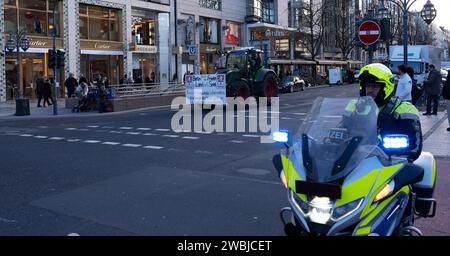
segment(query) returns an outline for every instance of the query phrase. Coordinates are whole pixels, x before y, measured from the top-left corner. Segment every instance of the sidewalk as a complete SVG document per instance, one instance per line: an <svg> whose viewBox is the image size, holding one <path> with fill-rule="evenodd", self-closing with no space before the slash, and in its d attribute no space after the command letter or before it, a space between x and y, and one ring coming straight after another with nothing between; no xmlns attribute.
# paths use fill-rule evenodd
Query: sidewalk
<svg viewBox="0 0 450 256"><path fill-rule="evenodd" d="M13 101L0 103L0 119L24 119L35 118L52 117L54 116L53 111L53 105L45 107L37 108L37 100L31 101L30 99L30 116L15 116L16 108L15 102ZM58 116L87 116L97 114L99 114L96 112L71 113L71 109L65 109L65 99L58 99L57 103L58 107Z"/></svg>
<svg viewBox="0 0 450 256"><path fill-rule="evenodd" d="M438 117L439 121L434 123L438 126L426 133L424 131L425 139L424 145L423 147L423 151L431 152L435 157L444 158L450 158L450 132L446 130L449 126L447 119L447 115L445 111L444 113L439 113ZM424 117L421 120L422 124L428 121L435 122L427 119L432 119L437 117Z"/></svg>

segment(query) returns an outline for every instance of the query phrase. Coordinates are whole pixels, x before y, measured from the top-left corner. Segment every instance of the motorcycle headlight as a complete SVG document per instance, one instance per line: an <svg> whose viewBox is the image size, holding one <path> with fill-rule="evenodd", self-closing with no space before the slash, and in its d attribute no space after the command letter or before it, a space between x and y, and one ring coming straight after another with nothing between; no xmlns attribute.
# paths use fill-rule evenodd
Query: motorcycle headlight
<svg viewBox="0 0 450 256"><path fill-rule="evenodd" d="M316 223L321 224L325 224L330 220L333 208L330 198L324 197L314 197L310 204L310 208L309 217L310 221Z"/></svg>
<svg viewBox="0 0 450 256"><path fill-rule="evenodd" d="M353 213L358 209L359 209L363 201L363 198L360 198L344 205L338 207L334 209L331 219L336 222L348 216Z"/></svg>
<svg viewBox="0 0 450 256"><path fill-rule="evenodd" d="M290 190L291 194L291 196L292 200L297 207L303 215L305 217L306 217L309 211L309 207L308 203L303 201L294 191Z"/></svg>

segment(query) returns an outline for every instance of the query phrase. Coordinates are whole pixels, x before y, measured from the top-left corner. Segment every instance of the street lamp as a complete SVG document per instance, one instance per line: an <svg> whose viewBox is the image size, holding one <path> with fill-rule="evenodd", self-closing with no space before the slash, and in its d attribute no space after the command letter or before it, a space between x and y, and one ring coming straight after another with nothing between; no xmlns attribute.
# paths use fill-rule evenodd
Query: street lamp
<svg viewBox="0 0 450 256"><path fill-rule="evenodd" d="M390 17L389 10L385 7L384 2L383 0L381 6L378 10L378 18L381 19L389 19Z"/></svg>
<svg viewBox="0 0 450 256"><path fill-rule="evenodd" d="M412 6L417 0L387 0L397 5L403 12L403 33L404 55L404 65L408 65L408 14L409 10ZM429 24L433 21L436 16L436 10L430 0L428 0L423 9L421 12L421 16L426 23Z"/></svg>
<svg viewBox="0 0 450 256"><path fill-rule="evenodd" d="M9 38L6 44L6 49L11 53L16 49L16 54L17 76L17 82L16 105L16 115L19 116L25 115L29 115L30 111L28 99L21 98L20 87L20 48L25 52L29 49L29 41L27 35L26 29L23 28L10 33ZM25 88L23 93L25 95Z"/></svg>
<svg viewBox="0 0 450 256"><path fill-rule="evenodd" d="M421 12L421 16L424 21L429 25L431 24L436 17L436 10L434 6L431 2L432 1L428 0L423 9Z"/></svg>

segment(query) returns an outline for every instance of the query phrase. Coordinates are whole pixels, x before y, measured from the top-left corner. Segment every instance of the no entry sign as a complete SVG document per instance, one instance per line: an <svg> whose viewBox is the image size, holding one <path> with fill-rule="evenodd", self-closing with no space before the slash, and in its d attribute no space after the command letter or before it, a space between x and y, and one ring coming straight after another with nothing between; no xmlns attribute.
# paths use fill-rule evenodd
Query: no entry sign
<svg viewBox="0 0 450 256"><path fill-rule="evenodd" d="M380 39L381 35L381 29L378 23L377 23L373 21L366 21L362 23L358 29L358 35L361 42L362 43L366 45L371 45L375 43Z"/></svg>

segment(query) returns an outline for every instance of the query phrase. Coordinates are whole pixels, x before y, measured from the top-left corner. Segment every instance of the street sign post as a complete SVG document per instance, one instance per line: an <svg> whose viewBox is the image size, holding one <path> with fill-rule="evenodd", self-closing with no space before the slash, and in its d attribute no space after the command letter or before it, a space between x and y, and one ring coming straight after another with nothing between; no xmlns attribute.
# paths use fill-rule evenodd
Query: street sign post
<svg viewBox="0 0 450 256"><path fill-rule="evenodd" d="M197 55L197 46L195 45L191 45L187 48L189 48L189 54L192 55Z"/></svg>
<svg viewBox="0 0 450 256"><path fill-rule="evenodd" d="M381 35L381 28L377 22L370 20L364 22L359 26L358 31L358 36L361 43L366 45L368 46L374 44L380 39Z"/></svg>

